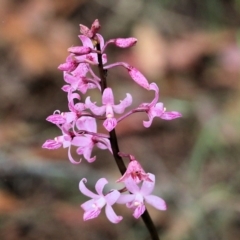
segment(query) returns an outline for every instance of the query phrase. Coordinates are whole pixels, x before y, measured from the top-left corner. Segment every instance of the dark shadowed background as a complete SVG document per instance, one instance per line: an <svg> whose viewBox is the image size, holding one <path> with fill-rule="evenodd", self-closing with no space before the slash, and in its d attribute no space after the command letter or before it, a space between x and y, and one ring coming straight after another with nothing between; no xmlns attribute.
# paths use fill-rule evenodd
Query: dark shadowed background
<svg viewBox="0 0 240 240"><path fill-rule="evenodd" d="M67 96L61 89L64 83L61 72L57 68L67 57L67 47L81 45L78 36L80 23L89 26L97 17L102 25L101 32L105 39L132 36L138 39L137 45L130 49L119 49L111 46L107 50L108 62L124 61L138 68L150 82L156 82L160 89L160 99L169 110L181 111L183 118L170 121L155 119L151 128L145 129L141 122L147 119L145 115L138 113L120 123L116 130L121 151L135 156L148 172L156 173L156 188L153 192L166 200L168 207L167 212L161 212L150 207L148 208L162 240L239 240L240 232L240 85L240 1L210 0L119 0L115 1L99 0L86 1L70 0L0 0L0 240L77 239L87 240L110 239L148 239L148 234L141 219L135 221L130 211L122 206L115 206L116 212L125 218L120 224L114 225L107 220L103 211L97 219L86 222L82 220L83 212L79 205L88 199L78 191L78 181L84 177L88 178L88 187L93 187L98 178L105 177L111 182L110 187L116 187L115 181L120 175L112 157L107 151L93 151L97 156L96 162L89 164L85 161L75 167L68 161L66 149L50 151L41 148L44 141L60 134L57 128L45 120L54 110L67 111ZM108 83L116 92L116 102L123 98L128 91L134 98L133 107L152 99L152 93L146 92L134 84L123 69L118 68L108 71ZM104 132L100 123L99 130ZM92 99L96 95L93 90Z"/></svg>

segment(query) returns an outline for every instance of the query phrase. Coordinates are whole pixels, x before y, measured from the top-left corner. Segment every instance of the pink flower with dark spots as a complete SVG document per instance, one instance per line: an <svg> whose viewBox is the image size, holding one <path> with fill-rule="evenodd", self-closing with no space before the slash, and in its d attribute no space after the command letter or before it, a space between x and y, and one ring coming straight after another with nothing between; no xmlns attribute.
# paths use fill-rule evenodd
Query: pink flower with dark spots
<svg viewBox="0 0 240 240"><path fill-rule="evenodd" d="M125 179L132 178L137 184L144 180L147 181L151 181L148 174L146 173L140 164L136 159L132 159L128 165L127 169L123 176L116 181L117 182L123 182L127 180Z"/></svg>

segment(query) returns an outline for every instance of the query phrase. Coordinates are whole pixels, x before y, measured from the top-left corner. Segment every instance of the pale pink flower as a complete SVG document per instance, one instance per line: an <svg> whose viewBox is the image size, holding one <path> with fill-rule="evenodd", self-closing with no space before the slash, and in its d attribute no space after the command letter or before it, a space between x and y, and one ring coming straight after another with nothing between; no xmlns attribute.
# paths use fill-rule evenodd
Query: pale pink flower
<svg viewBox="0 0 240 240"><path fill-rule="evenodd" d="M60 148L62 146L64 148L68 148L68 157L71 163L75 164L79 164L81 161L82 160L76 161L74 160L71 154L71 148L73 137L70 132L68 133L64 133L63 131L63 135L56 137L53 139L46 140L44 144L43 143L42 148L45 148L51 150Z"/></svg>
<svg viewBox="0 0 240 240"><path fill-rule="evenodd" d="M129 163L126 171L123 176L116 181L117 182L125 182L127 178L132 178L137 184L144 180L147 181L151 181L151 180L148 175L144 170L140 164L135 158L134 156L130 155L129 154L130 159L130 163Z"/></svg>
<svg viewBox="0 0 240 240"><path fill-rule="evenodd" d="M144 180L141 187L141 189L132 178L127 178L125 182L124 182L127 189L131 194L122 194L117 201L117 203L124 204L126 204L126 206L134 211L133 215L135 218L139 218L144 212L146 208L145 206L145 202L146 202L154 207L159 210L166 210L166 205L165 201L161 198L157 196L151 194L154 188L155 184L155 175L149 173L149 177L151 181L152 182Z"/></svg>
<svg viewBox="0 0 240 240"><path fill-rule="evenodd" d="M82 117L77 120L76 124L77 128L81 131L86 131L87 133L82 134L73 138L71 145L78 147L76 151L78 155L83 155L86 160L91 163L91 162L95 161L96 157L97 156L91 157L92 151L94 146L96 146L101 149L108 149L111 153L112 151L109 139L100 135L96 133L97 130L96 119L91 117ZM90 133L92 134L88 134L88 132Z"/></svg>
<svg viewBox="0 0 240 240"><path fill-rule="evenodd" d="M75 70L79 64L79 63L75 57L75 55L74 54L70 54L66 59L66 62L62 64L61 63L58 67L59 70L64 71L70 71L68 72Z"/></svg>
<svg viewBox="0 0 240 240"><path fill-rule="evenodd" d="M148 115L149 119L148 121L143 121L143 125L146 127L150 127L152 123L154 117L158 117L165 120L170 120L181 117L182 115L181 113L174 111L167 112L162 102L157 102L159 98L159 90L158 86L154 83L151 83L149 87L149 90L154 90L155 92L155 96L152 102L150 103L143 103L135 110L141 110L145 111Z"/></svg>
<svg viewBox="0 0 240 240"><path fill-rule="evenodd" d="M114 116L114 112L118 114L122 114L124 111L126 107L130 106L132 102L132 98L130 94L129 93L125 94L127 95L125 99L124 99L117 105L114 104L114 98L113 93L111 88L106 88L103 93L102 98L102 102L103 106L98 107L95 103L91 102L90 97L86 97L85 103L86 107L90 109L95 115L102 115L106 112L106 119L103 124L105 128L109 131L110 131L116 127L117 123L117 121Z"/></svg>
<svg viewBox="0 0 240 240"><path fill-rule="evenodd" d="M68 72L64 71L64 75L63 76L66 83L71 84L69 85L64 85L62 88L62 90L66 92L78 90L82 93L84 94L86 93L88 89L93 89L98 87L99 85L98 80L90 78L86 76L89 70L89 68L88 64L82 63L80 63L76 69L71 72Z"/></svg>
<svg viewBox="0 0 240 240"><path fill-rule="evenodd" d="M109 182L104 178L99 179L96 184L95 187L97 194L93 193L93 192L86 188L85 184L87 181L85 178L80 181L79 186L80 191L85 195L91 198L91 200L89 200L81 205L82 209L85 211L83 217L84 221L85 221L98 217L103 207L106 206L105 208L105 212L108 219L113 223L118 223L122 220L122 216L117 216L112 207L113 204L116 203L117 199L119 198L120 194L117 190L113 190L109 192L109 193L105 195L103 194L103 190L104 186Z"/></svg>
<svg viewBox="0 0 240 240"><path fill-rule="evenodd" d="M93 53L93 52L88 54L80 56L76 56L76 60L79 62L92 64L93 65L97 65L98 63L98 58L97 53ZM83 35L79 35L79 39L81 40L84 47L88 47L92 49L96 49L95 48L91 39ZM104 46L104 41L103 37L99 34L96 34L97 37L100 44L101 50ZM106 64L107 60L107 56L106 54L102 54L102 58L103 64Z"/></svg>
<svg viewBox="0 0 240 240"><path fill-rule="evenodd" d="M100 27L101 27L98 19L94 20L93 24L92 24L90 29L86 26L81 24L79 25L80 27L80 33L81 33L86 36L90 38L93 38L100 29Z"/></svg>

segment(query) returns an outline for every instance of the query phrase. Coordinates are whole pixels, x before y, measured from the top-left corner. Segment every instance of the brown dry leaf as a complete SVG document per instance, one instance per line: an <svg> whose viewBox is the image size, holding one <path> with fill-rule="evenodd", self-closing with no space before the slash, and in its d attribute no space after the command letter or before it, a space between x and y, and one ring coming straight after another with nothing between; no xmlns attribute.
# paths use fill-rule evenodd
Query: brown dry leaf
<svg viewBox="0 0 240 240"><path fill-rule="evenodd" d="M18 200L13 196L6 192L2 190L0 190L0 214L10 213L13 212L17 210L22 206L20 201Z"/></svg>

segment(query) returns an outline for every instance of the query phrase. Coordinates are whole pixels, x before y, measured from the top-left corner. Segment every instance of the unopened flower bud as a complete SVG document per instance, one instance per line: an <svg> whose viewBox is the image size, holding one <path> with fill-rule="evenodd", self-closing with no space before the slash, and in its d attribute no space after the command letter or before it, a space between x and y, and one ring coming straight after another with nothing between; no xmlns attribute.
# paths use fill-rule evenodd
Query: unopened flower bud
<svg viewBox="0 0 240 240"><path fill-rule="evenodd" d="M146 89L149 90L149 84L147 80L141 72L134 67L133 67L129 65L127 67L128 72L131 77L137 84Z"/></svg>
<svg viewBox="0 0 240 240"><path fill-rule="evenodd" d="M79 25L80 27L80 33L85 36L91 38L93 37L93 33L92 32L87 26L81 24Z"/></svg>
<svg viewBox="0 0 240 240"><path fill-rule="evenodd" d="M134 46L137 42L137 40L138 39L134 38L130 37L132 38L120 38L114 39L114 44L119 47L122 48L126 48Z"/></svg>
<svg viewBox="0 0 240 240"><path fill-rule="evenodd" d="M99 31L101 27L98 19L96 19L93 23L91 27L91 31L93 35L94 37L97 32L98 34L98 30Z"/></svg>

